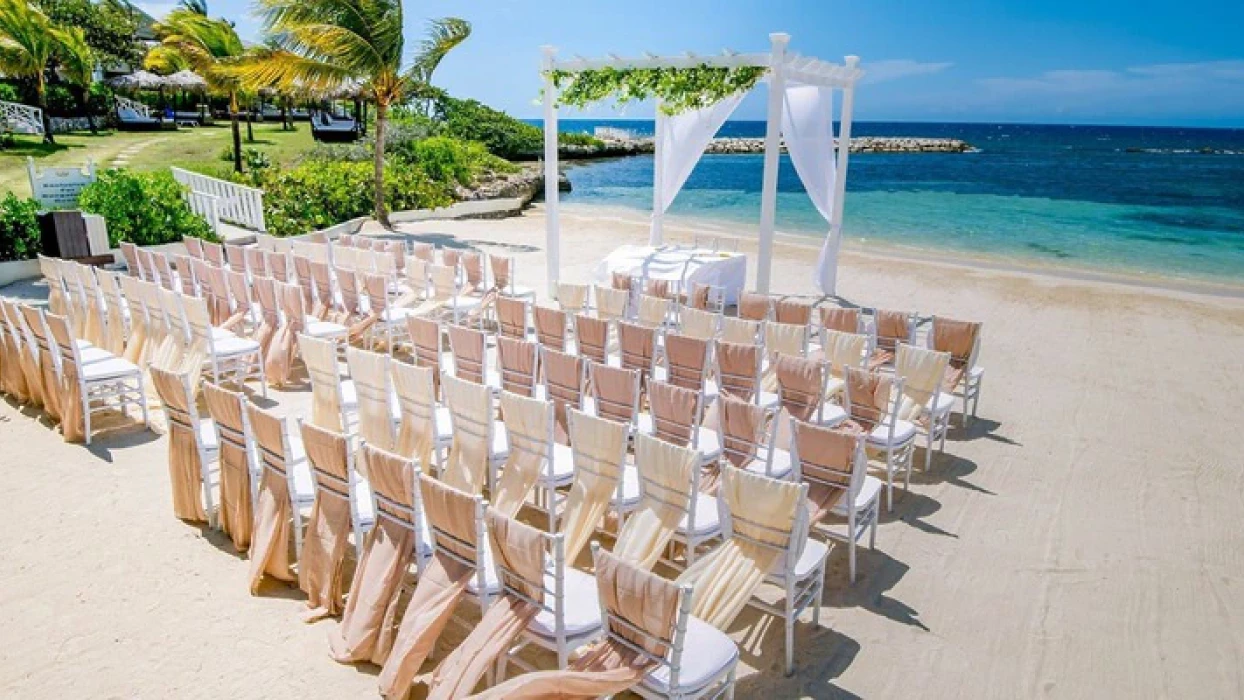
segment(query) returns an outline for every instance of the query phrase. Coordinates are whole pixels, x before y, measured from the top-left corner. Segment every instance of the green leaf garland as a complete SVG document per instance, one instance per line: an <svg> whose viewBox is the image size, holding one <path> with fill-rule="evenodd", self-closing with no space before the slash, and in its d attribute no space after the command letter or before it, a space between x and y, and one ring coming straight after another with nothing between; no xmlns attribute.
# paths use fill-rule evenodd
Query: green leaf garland
<svg viewBox="0 0 1244 700"><path fill-rule="evenodd" d="M660 99L662 113L673 115L710 105L737 93L750 90L763 76L768 69L759 66L719 67L703 64L689 68L604 68L580 71L555 70L551 72L553 83L558 90L558 105L581 108L612 97L618 105L656 98Z"/></svg>

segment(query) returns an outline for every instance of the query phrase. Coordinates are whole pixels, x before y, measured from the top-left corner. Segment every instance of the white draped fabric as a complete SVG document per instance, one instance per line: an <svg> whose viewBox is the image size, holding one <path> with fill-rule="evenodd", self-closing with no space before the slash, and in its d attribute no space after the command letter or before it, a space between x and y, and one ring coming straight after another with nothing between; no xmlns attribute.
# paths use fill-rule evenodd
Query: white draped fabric
<svg viewBox="0 0 1244 700"><path fill-rule="evenodd" d="M711 140L746 95L744 90L703 108L670 116L657 109L654 167L654 205L649 245L660 246L663 239L662 216L672 203Z"/></svg>
<svg viewBox="0 0 1244 700"><path fill-rule="evenodd" d="M802 183L819 213L830 223L833 219L836 164L833 139L833 87L794 84L785 88L781 131L791 160ZM822 246L814 273L814 281L823 294L835 294L838 253L841 239L841 231L830 230Z"/></svg>

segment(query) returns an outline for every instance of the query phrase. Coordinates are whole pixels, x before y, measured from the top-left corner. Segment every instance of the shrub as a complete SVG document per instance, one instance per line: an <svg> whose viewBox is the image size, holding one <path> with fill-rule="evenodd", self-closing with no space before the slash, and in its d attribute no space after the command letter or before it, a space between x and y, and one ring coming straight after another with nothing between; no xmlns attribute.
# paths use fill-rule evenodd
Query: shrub
<svg viewBox="0 0 1244 700"><path fill-rule="evenodd" d="M560 145L582 146L598 148L604 145L603 141L589 134L581 132L561 132L558 138Z"/></svg>
<svg viewBox="0 0 1244 700"><path fill-rule="evenodd" d="M24 260L34 258L41 250L41 236L37 219L38 205L35 200L18 198L14 193L8 192L0 202L0 261Z"/></svg>
<svg viewBox="0 0 1244 700"><path fill-rule="evenodd" d="M408 142L387 152L392 159L400 163L419 167L434 181L470 186L482 175L495 172L513 172L518 167L489 153L483 144L446 137L433 137L418 141Z"/></svg>
<svg viewBox="0 0 1244 700"><path fill-rule="evenodd" d="M83 188L78 205L85 211L102 215L107 223L110 244L114 247L121 241L129 241L139 245L152 245L179 241L185 236L216 240L205 220L192 212L184 199L184 188L174 180L170 171L137 172L125 169L112 169L102 173L97 181Z"/></svg>
<svg viewBox="0 0 1244 700"><path fill-rule="evenodd" d="M544 135L540 128L523 122L474 100L462 100L445 96L437 101L437 118L443 123L443 134L466 140L483 143L490 152L503 158L528 157L541 153Z"/></svg>
<svg viewBox="0 0 1244 700"><path fill-rule="evenodd" d="M0 83L0 101L16 102L20 102L19 92L14 86L8 83Z"/></svg>
<svg viewBox="0 0 1244 700"><path fill-rule="evenodd" d="M369 161L373 158L371 150L362 143L318 143L302 155L301 159L305 161L327 162L360 162Z"/></svg>
<svg viewBox="0 0 1244 700"><path fill-rule="evenodd" d="M371 162L345 162L318 161L304 163L290 170L269 172L263 181L266 222L270 233L280 236L298 235L373 213L373 166ZM394 211L446 206L453 201L451 189L444 183L432 181L420 168L389 167L385 174L387 206Z"/></svg>
<svg viewBox="0 0 1244 700"><path fill-rule="evenodd" d="M58 117L69 117L78 116L80 112L78 102L68 87L63 85L49 85L46 89L46 96L49 114Z"/></svg>

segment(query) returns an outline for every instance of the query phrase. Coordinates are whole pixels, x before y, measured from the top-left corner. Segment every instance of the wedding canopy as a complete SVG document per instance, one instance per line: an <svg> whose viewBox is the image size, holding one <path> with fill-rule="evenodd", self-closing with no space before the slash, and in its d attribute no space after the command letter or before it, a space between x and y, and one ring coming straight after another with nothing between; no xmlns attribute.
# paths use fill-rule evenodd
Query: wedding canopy
<svg viewBox="0 0 1244 700"><path fill-rule="evenodd" d="M555 289L560 276L558 204L558 94L553 71L569 73L603 69L692 68L702 66L727 68L762 67L769 87L760 214L757 292L768 293L770 285L780 149L783 139L799 176L819 213L827 220L829 230L818 259L815 282L824 294L835 294L850 137L854 87L863 72L855 55L837 64L788 52L789 34L772 33L770 53L742 54L727 51L720 55L626 58L610 55L604 59L557 59L555 47L543 47L545 194L547 213L547 265L550 290ZM711 140L748 92L744 90L702 107L670 116L657 109L654 163L654 198L650 246L660 246L663 239L662 218ZM833 135L833 92L842 91L838 146Z"/></svg>

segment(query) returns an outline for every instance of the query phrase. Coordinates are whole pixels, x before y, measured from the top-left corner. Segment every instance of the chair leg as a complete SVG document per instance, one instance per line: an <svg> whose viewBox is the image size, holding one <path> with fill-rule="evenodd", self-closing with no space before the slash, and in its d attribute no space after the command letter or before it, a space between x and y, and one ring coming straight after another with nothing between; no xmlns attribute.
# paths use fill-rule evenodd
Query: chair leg
<svg viewBox="0 0 1244 700"><path fill-rule="evenodd" d="M856 578L856 540L853 532L848 533L850 538L848 542L849 556L849 578L850 584L854 585Z"/></svg>
<svg viewBox="0 0 1244 700"><path fill-rule="evenodd" d="M929 471L931 467L931 463L934 438L934 433L936 429L937 422L936 418L931 418L930 423L930 428L927 434L927 439L925 451L925 462L924 471Z"/></svg>
<svg viewBox="0 0 1244 700"><path fill-rule="evenodd" d="M892 448L887 447L886 452L886 465L887 487L887 512L892 511L893 505L893 455Z"/></svg>
<svg viewBox="0 0 1244 700"><path fill-rule="evenodd" d="M790 581L794 573L787 571L787 589L785 605L785 675L789 677L793 674L794 668L793 658L794 638L793 586Z"/></svg>
<svg viewBox="0 0 1244 700"><path fill-rule="evenodd" d="M877 527L877 523L878 519L875 512L872 519L870 534L870 539L869 546L870 550L875 550L875 546Z"/></svg>
<svg viewBox="0 0 1244 700"><path fill-rule="evenodd" d="M82 396L81 400L83 413L84 433L84 442L88 447L91 443L91 418L89 394L86 387L82 386Z"/></svg>
<svg viewBox="0 0 1244 700"><path fill-rule="evenodd" d="M150 419L148 403L145 391L145 386L140 372L137 378L138 392L140 403L140 407L142 414L144 426L150 430Z"/></svg>
<svg viewBox="0 0 1244 700"><path fill-rule="evenodd" d="M268 397L268 390L263 358L261 354L256 354L256 364L258 372L258 376L261 388L261 394L266 400Z"/></svg>

